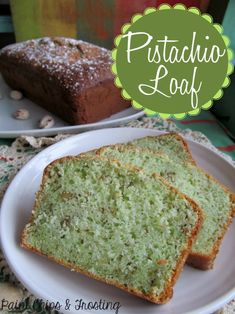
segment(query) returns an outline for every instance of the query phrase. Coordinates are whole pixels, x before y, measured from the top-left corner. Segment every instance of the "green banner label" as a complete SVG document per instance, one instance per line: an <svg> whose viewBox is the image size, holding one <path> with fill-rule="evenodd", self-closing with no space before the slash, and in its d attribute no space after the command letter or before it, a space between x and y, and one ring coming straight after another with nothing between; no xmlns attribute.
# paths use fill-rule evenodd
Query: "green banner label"
<svg viewBox="0 0 235 314"><path fill-rule="evenodd" d="M222 27L217 24L213 24L212 17L207 14L201 14L199 10L195 8L186 9L185 5L179 4L175 6L162 5L158 8L147 8L144 13L133 16L131 23L122 26L122 34L115 39L116 48L112 52L114 63L112 69L116 76L115 82L118 87L122 88L122 94L124 98L131 99L134 107L138 109L144 109L146 113L150 115L158 113L161 117L166 118L172 116L179 119L184 118L186 114L193 115L199 114L201 109L207 109L211 107L214 99L218 99L223 95L222 88L227 87L230 82L228 75L232 73L234 67L230 62L233 57L232 51L228 48L229 44L228 38L222 35Z"/></svg>

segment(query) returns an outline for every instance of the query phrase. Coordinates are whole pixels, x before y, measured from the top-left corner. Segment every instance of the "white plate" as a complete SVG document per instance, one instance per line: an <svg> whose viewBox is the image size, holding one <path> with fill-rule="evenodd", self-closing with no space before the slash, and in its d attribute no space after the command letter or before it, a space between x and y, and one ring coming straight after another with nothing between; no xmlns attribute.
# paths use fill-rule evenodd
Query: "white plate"
<svg viewBox="0 0 235 314"><path fill-rule="evenodd" d="M131 107L113 115L108 118L95 123L79 125L70 125L28 99L27 98L17 101L10 99L9 94L11 89L6 84L0 74L0 93L3 97L0 101L0 138L13 138L21 135L44 136L55 135L59 133L80 133L85 131L107 127L112 127L120 125L121 123L125 123L138 118L144 115L144 111L138 111ZM50 114L55 120L55 125L49 129L39 129L38 126L39 121L43 116ZM13 113L20 108L26 108L30 113L30 119L26 120L17 120L12 117Z"/></svg>
<svg viewBox="0 0 235 314"><path fill-rule="evenodd" d="M168 304L159 306L155 305L112 287L73 272L44 258L29 252L19 247L20 233L28 220L34 201L35 193L38 189L43 171L47 164L57 158L67 155L75 155L104 145L129 141L135 138L151 135L157 135L162 133L154 130L135 128L115 128L88 132L69 138L47 148L31 160L16 176L10 185L6 193L2 204L0 224L2 247L8 262L10 266L22 283L37 296L52 301L60 301L63 305L68 297L72 303L77 299L82 298L84 302L106 300L120 302L121 306L119 314L175 314L192 313L196 314L211 313L233 298L235 294L235 224L233 223L223 243L222 248L216 261L214 270L208 271L201 271L186 266L177 283L174 290L174 297ZM214 152L199 144L188 141L194 157L199 164L223 183L234 190L235 186L235 169L226 161ZM69 313L89 313L89 311L72 311ZM98 313L115 313L112 311L95 312Z"/></svg>

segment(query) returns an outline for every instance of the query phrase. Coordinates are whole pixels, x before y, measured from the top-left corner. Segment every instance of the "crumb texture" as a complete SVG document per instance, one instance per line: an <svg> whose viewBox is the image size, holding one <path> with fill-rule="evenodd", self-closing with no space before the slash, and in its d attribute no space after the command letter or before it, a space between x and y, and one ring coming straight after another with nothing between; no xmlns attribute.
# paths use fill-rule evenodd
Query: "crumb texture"
<svg viewBox="0 0 235 314"><path fill-rule="evenodd" d="M26 243L44 254L74 265L93 274L101 277L135 289L149 295L158 295L164 291L167 282L171 280L181 256L183 250L188 249L188 241L198 221L198 215L190 202L185 199L166 185L159 179L149 175L122 167L96 157L79 157L81 158L66 159L49 166L47 176L41 190L38 194L32 221L26 228Z"/></svg>
<svg viewBox="0 0 235 314"><path fill-rule="evenodd" d="M134 140L129 144L136 145L139 147L146 148L157 151L166 155L172 160L176 162L188 161L191 162L191 154L186 148L183 141L180 137L176 136L173 132L173 134L161 135L163 136L146 137Z"/></svg>
<svg viewBox="0 0 235 314"><path fill-rule="evenodd" d="M208 177L206 173L193 164L186 162L176 162L171 158L172 154L168 156L160 154L156 154L148 149L136 148L133 146L119 145L121 146L111 146L103 149L101 155L117 159L123 164L131 164L140 168L150 175L153 173L158 173L164 178L173 186L191 198L203 209L204 215L204 223L193 246L192 253L201 253L205 255L212 253L215 242L219 239L226 223L227 223L231 215L231 210L232 204L230 198L230 193L225 190L219 183ZM160 151L164 150L166 152L173 144L168 147L165 141L166 137L163 137L164 141L164 145ZM150 140L150 146L152 146L152 140ZM158 145L162 145L161 140ZM141 142L146 143L143 139ZM182 153L180 157L182 159Z"/></svg>

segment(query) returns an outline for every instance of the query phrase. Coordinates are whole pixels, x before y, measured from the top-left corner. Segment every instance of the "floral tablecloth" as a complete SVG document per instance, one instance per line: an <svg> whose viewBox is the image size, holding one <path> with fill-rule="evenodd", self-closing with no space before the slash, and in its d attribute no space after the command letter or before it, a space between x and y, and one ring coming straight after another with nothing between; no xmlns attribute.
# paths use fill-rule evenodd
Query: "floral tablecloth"
<svg viewBox="0 0 235 314"><path fill-rule="evenodd" d="M11 146L5 145L0 146L0 202L4 194L4 193L12 179L25 163L47 146L57 142L70 135L61 134L51 138L20 137L13 142ZM18 281L8 266L0 249L0 313L50 313L49 309L42 307L40 302L35 304L35 299ZM158 118L148 118L144 117L136 121L131 122L124 126L135 127L154 128L159 130L172 131L178 132L189 138L206 145L212 149L218 152L231 163L235 165L235 163L230 156L224 154L216 149L208 139L206 136L199 132L188 129L183 130L177 127L173 121L164 121ZM235 313L235 301L232 302L216 313L222 314ZM1 311L1 307L3 299L6 299L9 303L12 302L12 309ZM15 304L16 300L18 302L23 301L17 310Z"/></svg>

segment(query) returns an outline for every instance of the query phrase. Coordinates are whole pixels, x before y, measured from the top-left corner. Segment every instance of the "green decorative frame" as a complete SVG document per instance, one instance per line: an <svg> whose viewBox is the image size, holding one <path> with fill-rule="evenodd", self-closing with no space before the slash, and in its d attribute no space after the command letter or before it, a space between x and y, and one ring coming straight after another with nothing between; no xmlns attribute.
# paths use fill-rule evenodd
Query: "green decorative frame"
<svg viewBox="0 0 235 314"><path fill-rule="evenodd" d="M208 14L202 14L198 8L194 7L186 8L186 6L182 4L177 4L173 6L173 7L167 4L163 4L156 8L148 8L141 14L135 14L131 19L131 23L127 23L123 25L121 30L122 34L120 34L115 38L114 43L116 47L112 51L112 57L114 62L112 66L112 71L115 76L114 82L117 87L122 89L122 97L130 101L131 99L132 105L135 109L142 110L149 116L158 115L164 119L173 118L180 119L184 119L187 115L192 116L198 115L201 111L201 109L207 110L213 106L213 100L219 100L223 95L223 88L230 86L230 82L229 75L233 74L234 66L231 61L232 61L234 55L232 49L229 48L230 42L229 38L223 34L223 29L221 25L213 22L213 18ZM140 104L134 100L133 101L128 93L123 87L117 73L116 60L117 53L117 49L122 38L122 35L126 33L132 24L133 24L143 16L154 12L158 10L168 10L173 8L174 9L188 11L197 15L201 15L206 21L214 26L214 27L221 35L226 46L227 47L228 61L227 75L221 87L215 94L212 99L206 103L201 107L188 112L181 113L177 114L169 114L156 112L149 109L145 108Z"/></svg>

